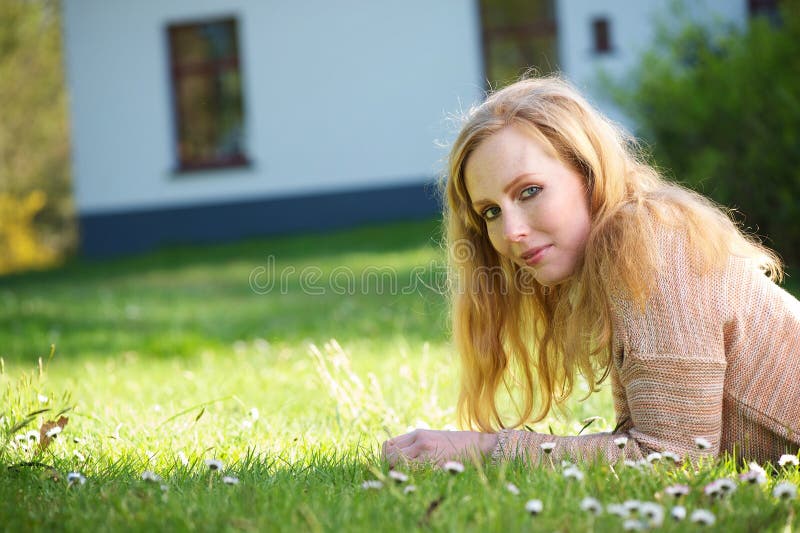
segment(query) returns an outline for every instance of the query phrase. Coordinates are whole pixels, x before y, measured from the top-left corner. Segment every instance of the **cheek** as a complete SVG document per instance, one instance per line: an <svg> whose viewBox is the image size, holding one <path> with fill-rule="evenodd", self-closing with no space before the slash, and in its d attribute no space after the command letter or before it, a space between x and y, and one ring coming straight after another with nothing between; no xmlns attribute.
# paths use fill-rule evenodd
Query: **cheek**
<svg viewBox="0 0 800 533"><path fill-rule="evenodd" d="M574 230L571 236L571 246L577 254L581 255L584 253L591 227L588 215L585 217L578 220L573 220L572 222Z"/></svg>
<svg viewBox="0 0 800 533"><path fill-rule="evenodd" d="M506 256L505 244L505 240L502 234L502 230L497 228L495 223L495 225L487 225L487 232L488 238L492 246L492 248L500 254Z"/></svg>

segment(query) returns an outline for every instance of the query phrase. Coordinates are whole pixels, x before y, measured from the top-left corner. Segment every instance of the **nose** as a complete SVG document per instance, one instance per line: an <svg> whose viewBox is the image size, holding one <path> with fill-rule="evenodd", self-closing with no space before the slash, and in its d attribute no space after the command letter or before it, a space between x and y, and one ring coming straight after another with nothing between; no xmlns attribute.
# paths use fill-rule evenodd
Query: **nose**
<svg viewBox="0 0 800 533"><path fill-rule="evenodd" d="M504 237L510 242L518 242L529 235L529 226L522 213L514 209L508 209L503 212L504 226Z"/></svg>

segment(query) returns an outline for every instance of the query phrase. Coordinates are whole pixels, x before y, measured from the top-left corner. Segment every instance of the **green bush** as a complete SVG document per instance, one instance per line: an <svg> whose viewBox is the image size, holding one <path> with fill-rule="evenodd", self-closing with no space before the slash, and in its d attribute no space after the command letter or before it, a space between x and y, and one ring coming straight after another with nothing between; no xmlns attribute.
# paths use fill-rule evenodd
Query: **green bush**
<svg viewBox="0 0 800 533"><path fill-rule="evenodd" d="M800 265L800 0L784 0L780 17L773 20L762 17L751 19L745 29L683 20L679 14L661 26L656 44L641 59L630 78L612 90L613 97L638 125L637 135L649 143L655 163L683 183L738 211L744 226L761 237L791 265Z"/></svg>

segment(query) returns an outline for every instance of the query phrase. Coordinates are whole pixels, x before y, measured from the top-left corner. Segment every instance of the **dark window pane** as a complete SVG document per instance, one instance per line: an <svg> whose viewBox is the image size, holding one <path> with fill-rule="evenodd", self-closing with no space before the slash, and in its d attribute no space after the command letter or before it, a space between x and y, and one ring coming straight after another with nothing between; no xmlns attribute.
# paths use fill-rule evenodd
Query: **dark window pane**
<svg viewBox="0 0 800 533"><path fill-rule="evenodd" d="M488 56L487 75L489 79L502 85L520 78L528 69L533 68L544 75L557 69L555 62L556 52L556 46L554 40L546 38L526 38L500 37L492 40L487 51Z"/></svg>
<svg viewBox="0 0 800 533"><path fill-rule="evenodd" d="M554 2L550 0L481 0L481 6L483 13L483 27L492 29L523 24L527 22L539 20L555 20Z"/></svg>
<svg viewBox="0 0 800 533"><path fill-rule="evenodd" d="M592 26L594 46L594 51L598 53L605 53L611 51L610 28L610 24L608 18L595 18L592 22Z"/></svg>
<svg viewBox="0 0 800 533"><path fill-rule="evenodd" d="M781 26L782 23L778 0L748 0L748 9L750 17L764 17L772 24L777 27Z"/></svg>
<svg viewBox="0 0 800 533"><path fill-rule="evenodd" d="M216 167L245 163L243 132L243 104L241 74L239 68L236 22L232 19L195 24L170 26L169 30L176 126L178 165L183 169Z"/></svg>
<svg viewBox="0 0 800 533"><path fill-rule="evenodd" d="M483 32L484 57L486 76L493 87L502 86L517 79L526 71L532 68L543 74L558 70L556 35L556 29L553 0L481 0L481 9Z"/></svg>

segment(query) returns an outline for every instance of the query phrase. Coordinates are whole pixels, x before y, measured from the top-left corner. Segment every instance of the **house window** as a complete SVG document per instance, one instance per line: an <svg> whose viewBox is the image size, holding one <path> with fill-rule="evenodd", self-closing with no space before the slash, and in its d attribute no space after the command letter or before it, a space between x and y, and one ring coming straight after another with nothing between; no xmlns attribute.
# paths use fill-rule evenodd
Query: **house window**
<svg viewBox="0 0 800 533"><path fill-rule="evenodd" d="M598 17L591 20L594 48L594 52L598 54L606 54L612 51L610 32L610 21L604 17Z"/></svg>
<svg viewBox="0 0 800 533"><path fill-rule="evenodd" d="M558 70L555 12L554 0L480 0L485 75L491 87L502 86L516 80L529 69L534 68L539 74L547 74Z"/></svg>
<svg viewBox="0 0 800 533"><path fill-rule="evenodd" d="M244 148L244 105L242 93L242 79L239 56L237 22L233 17L188 24L177 24L168 26L168 33L175 127L175 150L178 170L187 170L217 168L243 165L247 163Z"/></svg>
<svg viewBox="0 0 800 533"><path fill-rule="evenodd" d="M758 16L764 16L774 24L778 24L780 21L780 17L779 4L778 0L748 0L748 12L751 18Z"/></svg>

